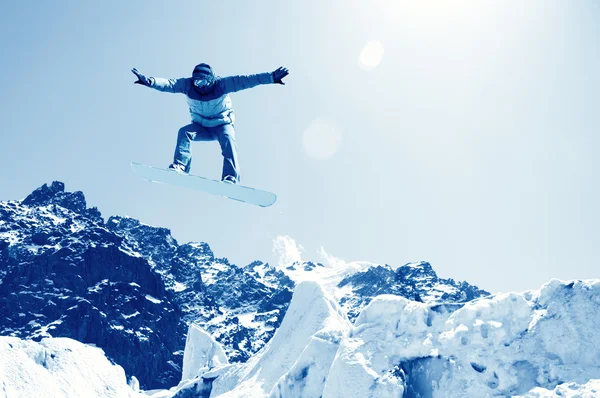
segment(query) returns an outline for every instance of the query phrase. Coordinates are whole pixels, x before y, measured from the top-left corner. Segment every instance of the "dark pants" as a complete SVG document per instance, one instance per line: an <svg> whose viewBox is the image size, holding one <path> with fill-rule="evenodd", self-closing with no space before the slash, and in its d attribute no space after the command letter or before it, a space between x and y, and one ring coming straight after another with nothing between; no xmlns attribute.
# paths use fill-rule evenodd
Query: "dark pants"
<svg viewBox="0 0 600 398"><path fill-rule="evenodd" d="M196 123L192 123L179 129L174 157L174 163L184 165L186 174L190 172L192 158L191 147L191 141L212 141L216 140L219 142L224 160L223 164L222 179L227 176L231 176L235 177L236 181L240 181L239 169L237 157L237 148L235 138L235 131L232 124L226 124L214 127L205 127Z"/></svg>

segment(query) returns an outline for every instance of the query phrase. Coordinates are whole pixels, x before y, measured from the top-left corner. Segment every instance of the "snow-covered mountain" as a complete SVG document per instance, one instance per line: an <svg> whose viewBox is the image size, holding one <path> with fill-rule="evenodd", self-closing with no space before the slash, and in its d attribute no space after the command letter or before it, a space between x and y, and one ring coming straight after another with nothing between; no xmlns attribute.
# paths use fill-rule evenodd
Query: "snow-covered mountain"
<svg viewBox="0 0 600 398"><path fill-rule="evenodd" d="M122 369L109 363L99 350L69 339L43 339L40 344L11 337L0 337L0 378L4 397L54 396L75 397L83 396L172 398L195 397L243 398L314 397L417 397L448 398L453 397L596 398L600 393L600 319L597 315L600 302L600 280L580 281L564 281L552 280L539 290L520 293L499 294L452 306L416 302L394 295L380 295L360 312L353 325L336 301L318 282L304 281L297 285L291 303L282 323L271 340L247 362L230 364L222 347L212 336L193 324L188 330L181 381L170 389L139 392L135 378L127 386Z"/></svg>
<svg viewBox="0 0 600 398"><path fill-rule="evenodd" d="M351 321L355 319L358 314L374 297L385 294L392 294L404 297L415 301L429 303L461 303L490 294L472 285L465 282L458 283L451 279L443 279L438 277L436 273L428 262L409 263L401 266L380 265L367 262L355 262L347 263L339 262L333 266L327 267L320 263L307 262L301 263L296 262L284 268L284 272L293 280L297 282L312 280L316 281L339 302Z"/></svg>
<svg viewBox="0 0 600 398"><path fill-rule="evenodd" d="M216 258L207 243L177 243L168 229L146 225L132 218L115 216L105 222L97 208L88 208L82 192L65 192L63 183L55 182L37 189L24 200L0 202L0 335L39 341L46 337L66 337L101 347L109 358L124 368L128 376L137 376L143 389L175 386L181 377L186 336L189 325L196 324L221 344L230 363L244 363L267 345L282 322L297 283L314 281L338 305L347 322L354 321L360 312L379 294L393 294L424 303L460 303L489 294L471 285L438 278L430 265L425 262L394 266L365 263L350 263L333 266L310 262L298 262L278 268L259 260L241 268L224 258Z"/></svg>

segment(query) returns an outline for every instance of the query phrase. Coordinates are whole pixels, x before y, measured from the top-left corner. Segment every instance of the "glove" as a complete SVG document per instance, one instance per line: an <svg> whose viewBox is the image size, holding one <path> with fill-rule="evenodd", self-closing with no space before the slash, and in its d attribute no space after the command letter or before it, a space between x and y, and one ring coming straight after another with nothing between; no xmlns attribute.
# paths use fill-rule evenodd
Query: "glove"
<svg viewBox="0 0 600 398"><path fill-rule="evenodd" d="M136 76L139 79L133 83L138 84L139 84L147 86L151 86L152 82L151 79L153 78L148 78L142 74L135 68L133 68L132 71Z"/></svg>
<svg viewBox="0 0 600 398"><path fill-rule="evenodd" d="M281 84L285 84L282 80L283 78L289 74L288 68L280 67L278 69L273 72L272 73L274 83Z"/></svg>

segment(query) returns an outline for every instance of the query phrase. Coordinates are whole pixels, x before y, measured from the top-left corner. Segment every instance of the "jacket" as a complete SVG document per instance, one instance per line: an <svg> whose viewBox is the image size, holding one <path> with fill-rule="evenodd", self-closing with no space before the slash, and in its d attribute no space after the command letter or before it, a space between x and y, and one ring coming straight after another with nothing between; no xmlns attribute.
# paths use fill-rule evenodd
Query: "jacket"
<svg viewBox="0 0 600 398"><path fill-rule="evenodd" d="M151 83L150 87L163 92L182 93L186 95L192 121L206 127L213 127L226 124L233 124L235 119L233 111L231 99L229 93L235 92L254 87L258 85L274 83L273 78L271 73L264 73L249 75L240 75L225 77L216 77L213 90L208 93L204 94L199 93L195 88L194 83L194 78L167 79L154 77L150 79Z"/></svg>

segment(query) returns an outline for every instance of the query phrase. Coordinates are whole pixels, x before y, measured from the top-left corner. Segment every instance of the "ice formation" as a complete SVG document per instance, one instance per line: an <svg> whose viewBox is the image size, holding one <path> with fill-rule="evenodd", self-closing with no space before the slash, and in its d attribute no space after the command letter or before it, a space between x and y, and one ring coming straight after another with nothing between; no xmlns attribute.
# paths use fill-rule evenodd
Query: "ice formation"
<svg viewBox="0 0 600 398"><path fill-rule="evenodd" d="M137 382L134 378L130 383L134 388L127 384L125 373L120 366L111 364L102 350L67 338L44 338L39 343L29 340L24 340L14 337L0 337L0 398L35 397L120 397L128 398L144 396L135 390Z"/></svg>

